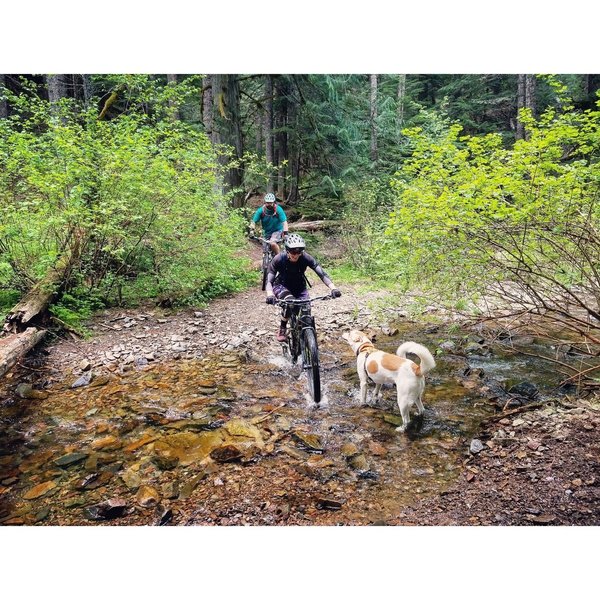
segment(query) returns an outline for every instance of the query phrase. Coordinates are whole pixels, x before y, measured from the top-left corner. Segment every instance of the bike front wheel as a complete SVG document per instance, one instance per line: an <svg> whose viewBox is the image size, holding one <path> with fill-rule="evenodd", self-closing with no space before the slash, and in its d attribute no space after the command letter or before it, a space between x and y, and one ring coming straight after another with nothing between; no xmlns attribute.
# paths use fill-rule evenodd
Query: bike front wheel
<svg viewBox="0 0 600 600"><path fill-rule="evenodd" d="M320 371L318 349L316 335L314 329L305 329L302 336L302 366L307 376L309 393L315 403L320 403L321 399Z"/></svg>

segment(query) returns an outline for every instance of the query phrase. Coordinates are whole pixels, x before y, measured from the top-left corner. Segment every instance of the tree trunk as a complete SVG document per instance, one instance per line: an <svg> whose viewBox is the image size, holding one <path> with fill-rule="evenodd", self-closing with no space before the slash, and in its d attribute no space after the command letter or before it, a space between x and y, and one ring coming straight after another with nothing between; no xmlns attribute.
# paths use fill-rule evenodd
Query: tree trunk
<svg viewBox="0 0 600 600"><path fill-rule="evenodd" d="M91 99L93 95L93 85L89 74L81 74L83 85L83 93L84 103L87 108L90 103Z"/></svg>
<svg viewBox="0 0 600 600"><path fill-rule="evenodd" d="M67 96L66 88L63 75L46 75L46 80L48 92L48 97L50 102L54 103Z"/></svg>
<svg viewBox="0 0 600 600"><path fill-rule="evenodd" d="M310 232L315 231L326 229L337 226L342 226L342 222L335 220L318 220L316 221L297 221L293 223L288 223L289 231L306 231Z"/></svg>
<svg viewBox="0 0 600 600"><path fill-rule="evenodd" d="M0 118L8 118L8 103L4 95L6 88L6 79L4 74L0 74Z"/></svg>
<svg viewBox="0 0 600 600"><path fill-rule="evenodd" d="M406 74L400 74L399 76L397 96L397 110L398 132L398 137L401 138L401 131L403 126L404 120L404 113L405 105L404 107L406 92Z"/></svg>
<svg viewBox="0 0 600 600"><path fill-rule="evenodd" d="M525 82L525 106L530 109L533 116L536 117L536 99L535 95L536 91L536 76L532 74L533 75L526 75Z"/></svg>
<svg viewBox="0 0 600 600"><path fill-rule="evenodd" d="M168 103L170 108L171 118L176 121L180 120L180 115L179 110L177 104L173 99L169 99ZM169 85L176 86L178 82L176 74L167 74L167 84Z"/></svg>
<svg viewBox="0 0 600 600"><path fill-rule="evenodd" d="M60 116L60 110L57 105L58 101L62 98L66 97L66 87L64 83L63 75L45 75L46 79L49 101L51 105L51 113L53 116L56 123L60 119L60 122L64 123L66 118Z"/></svg>
<svg viewBox="0 0 600 600"><path fill-rule="evenodd" d="M219 162L224 168L223 193L234 191L232 206L237 207L242 206L244 194L240 189L243 178L243 169L241 162L243 151L243 144L240 117L240 102L239 79L238 75L213 75L213 108L215 139L215 144L222 144L233 148L233 154L230 158L221 152Z"/></svg>
<svg viewBox="0 0 600 600"><path fill-rule="evenodd" d="M299 131L298 105L294 102L290 102L288 117L290 124L294 124L290 129L293 135L288 135L290 150L290 163L289 167L290 173L290 187L287 199L287 202L293 204L297 203L299 196L299 180L300 170L301 146L297 132Z"/></svg>
<svg viewBox="0 0 600 600"><path fill-rule="evenodd" d="M516 140L525 139L525 132L524 127L520 119L518 114L520 109L525 107L525 81L526 75L520 73L518 76L517 101L517 111Z"/></svg>
<svg viewBox="0 0 600 600"><path fill-rule="evenodd" d="M278 197L282 199L286 197L286 178L289 160L288 137L287 129L288 121L288 92L287 83L284 77L280 76L277 80L277 132L276 136L277 140L277 152L278 180L277 191Z"/></svg>
<svg viewBox="0 0 600 600"><path fill-rule="evenodd" d="M79 260L81 245L81 236L76 234L72 236L72 242L57 260L54 266L49 269L44 278L37 283L6 316L4 327L4 332L19 333L31 325L33 321L42 318L48 307L55 299L66 282L73 268Z"/></svg>
<svg viewBox="0 0 600 600"><path fill-rule="evenodd" d="M378 75L370 75L370 122L371 136L370 157L371 161L375 162L378 160L377 135L376 123L377 115L377 95Z"/></svg>
<svg viewBox="0 0 600 600"><path fill-rule="evenodd" d="M206 75L202 81L202 89L201 106L202 120L205 132L214 144L214 131L213 108L213 75Z"/></svg>
<svg viewBox="0 0 600 600"><path fill-rule="evenodd" d="M0 340L0 377L6 374L17 362L22 357L38 343L42 340L46 332L45 330L40 330L34 327L29 327L21 333L9 335Z"/></svg>
<svg viewBox="0 0 600 600"><path fill-rule="evenodd" d="M265 142L265 156L266 160L270 165L274 164L273 124L273 79L272 75L266 75L265 82L265 109L264 116L263 135ZM267 192L274 192L274 184L273 177L270 173L267 185Z"/></svg>

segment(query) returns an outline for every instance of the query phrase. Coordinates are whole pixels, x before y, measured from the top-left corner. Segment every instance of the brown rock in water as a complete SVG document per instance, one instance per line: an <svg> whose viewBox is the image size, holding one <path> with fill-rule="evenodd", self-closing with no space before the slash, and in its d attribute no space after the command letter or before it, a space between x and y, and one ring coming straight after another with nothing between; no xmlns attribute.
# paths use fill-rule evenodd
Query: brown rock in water
<svg viewBox="0 0 600 600"><path fill-rule="evenodd" d="M244 455L242 451L234 445L225 445L211 451L210 456L212 459L218 462L232 462L237 460L241 460Z"/></svg>
<svg viewBox="0 0 600 600"><path fill-rule="evenodd" d="M114 436L110 435L94 440L90 445L90 447L95 450L104 449L116 450L116 449L120 448L122 444L120 440Z"/></svg>
<svg viewBox="0 0 600 600"><path fill-rule="evenodd" d="M98 504L87 507L84 511L84 515L91 520L106 520L118 518L124 515L127 508L126 502L120 498L114 498Z"/></svg>
<svg viewBox="0 0 600 600"><path fill-rule="evenodd" d="M24 494L23 498L27 500L38 498L47 494L50 490L54 489L57 485L55 481L49 481L38 484L29 490L29 491Z"/></svg>
<svg viewBox="0 0 600 600"><path fill-rule="evenodd" d="M154 506L158 504L160 500L160 496L157 490L151 486L146 485L142 485L138 490L136 497L136 501L139 505L143 507L147 507Z"/></svg>
<svg viewBox="0 0 600 600"><path fill-rule="evenodd" d="M320 439L317 435L303 432L301 431L294 431L293 434L294 438L301 442L306 449L310 452L323 452L324 450L322 443Z"/></svg>
<svg viewBox="0 0 600 600"><path fill-rule="evenodd" d="M345 443L341 448L341 453L345 456L349 458L358 454L359 454L359 450L357 446L355 444L351 443Z"/></svg>

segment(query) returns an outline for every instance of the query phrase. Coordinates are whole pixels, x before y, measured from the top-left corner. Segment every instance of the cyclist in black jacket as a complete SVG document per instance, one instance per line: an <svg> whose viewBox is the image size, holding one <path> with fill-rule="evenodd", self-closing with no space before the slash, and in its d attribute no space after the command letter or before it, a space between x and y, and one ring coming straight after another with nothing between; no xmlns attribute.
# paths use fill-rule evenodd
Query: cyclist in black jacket
<svg viewBox="0 0 600 600"><path fill-rule="evenodd" d="M297 234L293 233L288 235L285 241L285 252L278 254L270 263L267 276L266 291L266 302L273 305L277 299L283 300L288 299L309 299L305 274L306 269L310 267L330 289L332 297L336 298L342 295L313 256L305 252L305 243L303 238ZM289 315L283 310L279 331L276 337L279 342L286 342L286 329Z"/></svg>

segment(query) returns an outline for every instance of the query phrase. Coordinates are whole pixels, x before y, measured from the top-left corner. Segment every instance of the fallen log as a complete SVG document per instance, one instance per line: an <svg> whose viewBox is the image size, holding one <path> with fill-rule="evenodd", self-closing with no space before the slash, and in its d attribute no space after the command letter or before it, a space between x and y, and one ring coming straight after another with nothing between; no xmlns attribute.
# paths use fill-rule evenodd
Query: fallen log
<svg viewBox="0 0 600 600"><path fill-rule="evenodd" d="M47 318L48 307L58 296L68 280L72 269L79 261L81 242L81 235L77 231L71 237L71 242L46 274L22 299L7 315L4 323L3 334L0 340L0 377L13 367L20 358L25 356L34 346L42 340L46 331L35 326Z"/></svg>
<svg viewBox="0 0 600 600"><path fill-rule="evenodd" d="M49 269L46 275L37 283L33 287L7 315L5 321L3 331L11 333L18 333L31 326L33 319L44 314L47 310L49 305L54 301L67 280L73 266L79 260L80 248L80 237L75 236L72 245L59 257L54 266Z"/></svg>
<svg viewBox="0 0 600 600"><path fill-rule="evenodd" d="M15 365L17 361L42 340L47 331L38 329L34 327L30 327L19 333L8 335L0 339L0 378L6 373Z"/></svg>
<svg viewBox="0 0 600 600"><path fill-rule="evenodd" d="M299 221L287 224L289 231L315 231L341 225L341 221L331 220L319 220L315 221Z"/></svg>

